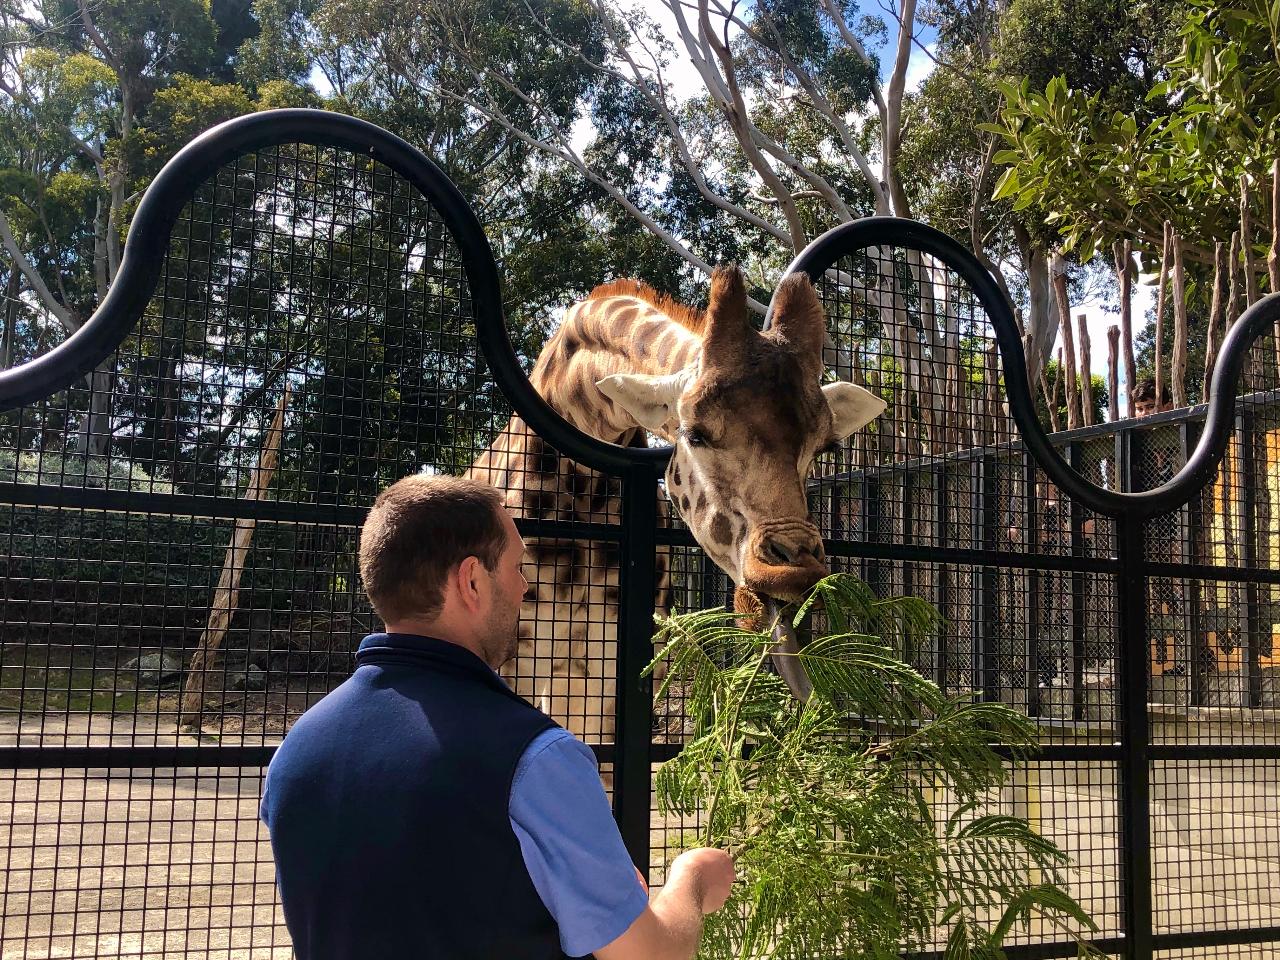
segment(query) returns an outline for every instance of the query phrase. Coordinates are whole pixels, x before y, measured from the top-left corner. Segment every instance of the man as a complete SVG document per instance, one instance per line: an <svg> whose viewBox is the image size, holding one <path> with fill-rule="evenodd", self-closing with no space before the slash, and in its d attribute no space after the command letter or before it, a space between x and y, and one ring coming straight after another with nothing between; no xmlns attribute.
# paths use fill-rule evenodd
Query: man
<svg viewBox="0 0 1280 960"><path fill-rule="evenodd" d="M359 560L365 591L387 630L361 642L354 675L297 720L270 764L260 813L271 835L285 917L299 960L455 958L515 960L595 954L598 960L689 960L696 950L704 915L722 907L733 881L732 861L717 849L690 850L675 860L652 903L618 835L591 750L511 691L494 671L515 653L520 604L528 584L520 570L524 544L497 491L473 480L419 475L399 481L379 495L362 529Z"/></svg>
<svg viewBox="0 0 1280 960"><path fill-rule="evenodd" d="M1145 417L1172 409L1172 402L1167 384L1162 384L1161 396L1157 398L1154 377L1147 377L1138 381L1134 389L1134 397L1135 417Z"/></svg>

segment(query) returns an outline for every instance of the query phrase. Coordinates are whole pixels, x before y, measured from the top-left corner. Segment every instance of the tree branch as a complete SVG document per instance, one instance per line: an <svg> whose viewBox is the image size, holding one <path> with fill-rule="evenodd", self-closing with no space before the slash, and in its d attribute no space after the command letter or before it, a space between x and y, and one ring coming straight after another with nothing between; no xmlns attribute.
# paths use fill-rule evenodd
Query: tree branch
<svg viewBox="0 0 1280 960"><path fill-rule="evenodd" d="M18 247L13 235L5 212L0 207L0 240L16 266L20 270L43 305L62 325L69 335L80 328L81 322L75 312L69 307L57 300L29 259Z"/></svg>

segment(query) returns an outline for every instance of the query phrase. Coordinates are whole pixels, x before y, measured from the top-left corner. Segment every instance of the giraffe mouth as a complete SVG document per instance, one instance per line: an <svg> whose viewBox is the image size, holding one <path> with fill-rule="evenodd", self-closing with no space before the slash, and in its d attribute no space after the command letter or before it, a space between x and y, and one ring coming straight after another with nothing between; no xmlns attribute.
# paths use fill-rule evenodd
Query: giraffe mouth
<svg viewBox="0 0 1280 960"><path fill-rule="evenodd" d="M767 619L772 624L771 635L774 641L772 660L778 671L796 698L802 702L807 702L813 691L812 683L798 657L801 648L789 616L781 614L779 602L771 597L763 597L763 603Z"/></svg>
<svg viewBox="0 0 1280 960"><path fill-rule="evenodd" d="M812 683L798 657L801 645L788 615L783 612L783 601L744 585L739 585L735 591L734 604L740 623L744 628L754 630L769 629L773 641L771 661L795 697L802 702L807 702L813 691Z"/></svg>

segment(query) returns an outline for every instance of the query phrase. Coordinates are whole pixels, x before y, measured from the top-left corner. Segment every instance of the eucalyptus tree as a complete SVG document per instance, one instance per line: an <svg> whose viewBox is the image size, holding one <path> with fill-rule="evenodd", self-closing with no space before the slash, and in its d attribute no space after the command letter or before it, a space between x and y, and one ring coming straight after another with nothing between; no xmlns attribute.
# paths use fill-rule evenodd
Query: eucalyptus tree
<svg viewBox="0 0 1280 960"><path fill-rule="evenodd" d="M0 88L4 120L0 143L8 173L0 208L0 241L17 280L10 279L9 293L35 310L34 323L53 322L68 336L78 330L104 296L119 269L128 216L146 172L139 163L137 144L143 120L156 94L177 72L197 67L212 54L216 29L207 6L197 0L54 0L38 6L7 0L0 7ZM109 400L115 383L105 363L86 377L92 400L79 426L81 451L94 457L106 453L111 439Z"/></svg>

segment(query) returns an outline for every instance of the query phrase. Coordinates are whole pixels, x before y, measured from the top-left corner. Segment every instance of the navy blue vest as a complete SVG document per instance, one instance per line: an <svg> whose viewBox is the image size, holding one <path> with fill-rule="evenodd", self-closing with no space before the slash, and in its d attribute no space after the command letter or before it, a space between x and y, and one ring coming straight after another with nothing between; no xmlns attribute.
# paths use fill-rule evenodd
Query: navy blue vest
<svg viewBox="0 0 1280 960"><path fill-rule="evenodd" d="M376 633L360 644L355 674L297 720L272 761L263 809L270 831L286 921L299 960L547 960L561 957L557 926L532 884L507 813L511 781L525 746L554 722L511 691L478 657L460 646L433 638Z"/></svg>

